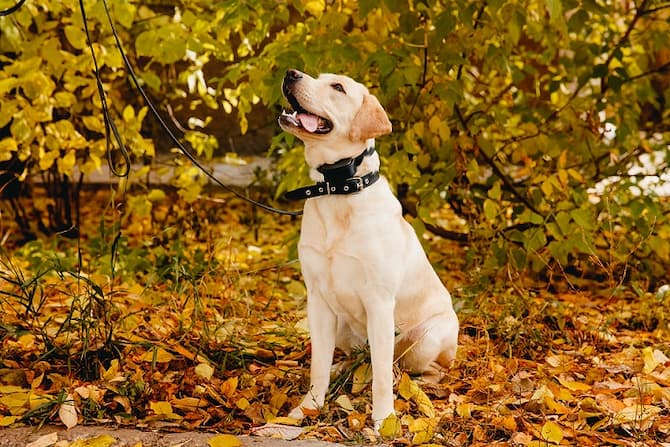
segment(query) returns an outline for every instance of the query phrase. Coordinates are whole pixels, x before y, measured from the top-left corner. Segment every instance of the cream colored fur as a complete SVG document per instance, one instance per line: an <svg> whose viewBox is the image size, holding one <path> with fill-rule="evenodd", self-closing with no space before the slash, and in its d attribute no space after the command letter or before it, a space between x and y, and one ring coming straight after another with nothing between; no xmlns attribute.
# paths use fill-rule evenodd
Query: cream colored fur
<svg viewBox="0 0 670 447"><path fill-rule="evenodd" d="M290 417L302 419L306 411L322 407L329 384L334 348L338 347L346 351L369 342L372 368L372 416L375 429L394 411L393 362L399 356L401 366L416 374L447 366L454 357L457 349L458 319L453 309L450 295L431 266L413 229L403 218L400 205L383 176L377 183L356 194L310 198L305 203L299 245L299 256L307 290L307 308L312 347L310 387L300 405L291 411ZM391 132L391 124L378 100L363 85L343 76L322 73L317 79L302 73L285 87L306 110L332 122L332 131L322 135L309 132L301 127L280 121L283 129L295 135L305 143L305 157L314 181L324 180L316 169L320 165L359 155L374 142L373 138ZM355 174L362 175L379 169L379 158L376 153L365 158Z"/></svg>

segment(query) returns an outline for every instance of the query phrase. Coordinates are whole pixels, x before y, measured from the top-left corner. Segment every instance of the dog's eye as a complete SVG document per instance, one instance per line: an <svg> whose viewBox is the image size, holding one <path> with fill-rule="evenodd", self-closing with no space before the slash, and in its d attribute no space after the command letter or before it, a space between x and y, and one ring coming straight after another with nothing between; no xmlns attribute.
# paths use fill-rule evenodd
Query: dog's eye
<svg viewBox="0 0 670 447"><path fill-rule="evenodd" d="M342 93L346 93L343 86L341 84L337 83L333 84L330 86L335 90Z"/></svg>

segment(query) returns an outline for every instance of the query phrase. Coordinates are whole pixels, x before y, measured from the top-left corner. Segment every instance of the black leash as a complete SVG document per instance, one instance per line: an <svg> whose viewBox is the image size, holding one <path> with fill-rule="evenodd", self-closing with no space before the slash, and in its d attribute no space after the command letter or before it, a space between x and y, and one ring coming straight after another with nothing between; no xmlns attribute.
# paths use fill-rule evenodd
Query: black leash
<svg viewBox="0 0 670 447"><path fill-rule="evenodd" d="M9 15L13 13L22 7L25 2L25 0L18 0L15 4L3 10L0 10L0 16L5 16Z"/></svg>
<svg viewBox="0 0 670 447"><path fill-rule="evenodd" d="M160 115L141 85L124 51L109 10L107 0L102 0L103 6L121 57L136 88L160 125L180 151L200 170L213 182L246 202L270 212L283 215L297 216L302 214L302 210L289 211L278 209L250 198L223 183L204 167L195 157L177 138ZM121 138L107 107L102 83L99 70L87 24L87 20L83 0L79 0L80 8L88 43L94 62L95 75L101 100L107 135L109 163L111 163L109 130L111 130L122 154L124 159L125 168L121 176L127 176L130 168L130 159L127 150L123 144ZM111 167L116 176L116 171Z"/></svg>

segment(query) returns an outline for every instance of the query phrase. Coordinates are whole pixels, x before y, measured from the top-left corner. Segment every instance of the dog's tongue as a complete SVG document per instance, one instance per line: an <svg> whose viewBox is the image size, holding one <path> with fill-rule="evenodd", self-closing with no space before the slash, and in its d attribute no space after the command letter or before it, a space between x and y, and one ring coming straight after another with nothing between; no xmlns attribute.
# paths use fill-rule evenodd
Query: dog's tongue
<svg viewBox="0 0 670 447"><path fill-rule="evenodd" d="M304 129L309 132L313 132L317 130L318 126L319 119L317 116L310 114L306 114L302 113L297 115L297 116L301 123Z"/></svg>

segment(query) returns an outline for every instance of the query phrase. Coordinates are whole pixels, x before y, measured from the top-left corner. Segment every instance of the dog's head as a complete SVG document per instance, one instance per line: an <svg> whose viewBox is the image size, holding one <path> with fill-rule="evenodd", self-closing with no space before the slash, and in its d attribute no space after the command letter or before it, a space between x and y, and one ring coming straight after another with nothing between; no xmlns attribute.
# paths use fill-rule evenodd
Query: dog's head
<svg viewBox="0 0 670 447"><path fill-rule="evenodd" d="M350 145L354 143L365 142L369 139L392 132L392 127L386 113L376 97L370 94L365 86L345 76L330 74L322 74L316 79L302 72L290 69L283 80L282 91L292 110L283 112L279 119L280 126L286 131L293 134L306 143L313 141L327 141L330 145L335 144Z"/></svg>

